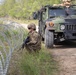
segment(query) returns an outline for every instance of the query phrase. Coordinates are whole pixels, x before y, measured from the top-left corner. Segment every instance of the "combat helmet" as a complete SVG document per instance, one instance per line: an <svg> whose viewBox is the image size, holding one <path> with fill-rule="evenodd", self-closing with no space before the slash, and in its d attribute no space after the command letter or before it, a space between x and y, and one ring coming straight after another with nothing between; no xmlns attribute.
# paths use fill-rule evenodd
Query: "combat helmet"
<svg viewBox="0 0 76 75"><path fill-rule="evenodd" d="M30 29L36 30L36 25L33 23L29 24L28 24L27 28Z"/></svg>

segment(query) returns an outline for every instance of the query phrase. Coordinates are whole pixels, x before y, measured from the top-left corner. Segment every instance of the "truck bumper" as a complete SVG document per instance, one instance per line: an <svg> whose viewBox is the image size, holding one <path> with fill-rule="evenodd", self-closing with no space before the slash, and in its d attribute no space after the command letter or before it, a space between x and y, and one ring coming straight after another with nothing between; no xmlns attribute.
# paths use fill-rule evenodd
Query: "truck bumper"
<svg viewBox="0 0 76 75"><path fill-rule="evenodd" d="M76 33L72 33L70 32L68 33L64 33L66 41L67 40L76 40Z"/></svg>

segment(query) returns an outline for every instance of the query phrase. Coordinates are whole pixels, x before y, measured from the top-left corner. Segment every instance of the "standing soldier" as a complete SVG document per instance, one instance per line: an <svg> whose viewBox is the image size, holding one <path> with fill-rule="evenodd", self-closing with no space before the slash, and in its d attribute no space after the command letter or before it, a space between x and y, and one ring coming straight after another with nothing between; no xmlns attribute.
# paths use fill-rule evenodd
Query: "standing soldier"
<svg viewBox="0 0 76 75"><path fill-rule="evenodd" d="M69 7L71 4L71 0L63 0L63 6Z"/></svg>
<svg viewBox="0 0 76 75"><path fill-rule="evenodd" d="M55 4L52 6L64 6L69 7L71 4L71 0L62 0L62 3L60 4Z"/></svg>
<svg viewBox="0 0 76 75"><path fill-rule="evenodd" d="M28 36L25 40L22 46L22 50L25 46L26 48L29 52L35 51L35 52L41 49L41 39L40 35L36 32L36 28L35 24L32 23L27 26L27 27L29 31Z"/></svg>

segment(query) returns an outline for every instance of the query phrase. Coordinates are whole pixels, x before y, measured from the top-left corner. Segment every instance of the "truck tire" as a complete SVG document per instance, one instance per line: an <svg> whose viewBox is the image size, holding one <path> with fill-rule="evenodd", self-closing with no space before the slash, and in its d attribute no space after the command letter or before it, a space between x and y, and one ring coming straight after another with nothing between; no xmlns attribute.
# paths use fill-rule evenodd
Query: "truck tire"
<svg viewBox="0 0 76 75"><path fill-rule="evenodd" d="M53 31L49 31L46 27L45 32L45 46L48 48L53 48L54 40L54 35Z"/></svg>

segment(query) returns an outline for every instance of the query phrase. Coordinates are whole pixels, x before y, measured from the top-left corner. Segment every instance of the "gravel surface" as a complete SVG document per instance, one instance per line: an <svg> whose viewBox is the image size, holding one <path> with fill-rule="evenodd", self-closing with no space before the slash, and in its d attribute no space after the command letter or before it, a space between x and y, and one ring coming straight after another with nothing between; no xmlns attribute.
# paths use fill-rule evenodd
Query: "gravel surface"
<svg viewBox="0 0 76 75"><path fill-rule="evenodd" d="M50 50L52 53L55 59L55 60L59 62L59 68L60 74L58 75L76 75L76 45L75 47L76 43L68 42L69 43L65 43L65 45L55 45L55 48ZM68 44L69 44L69 45L68 46Z"/></svg>

